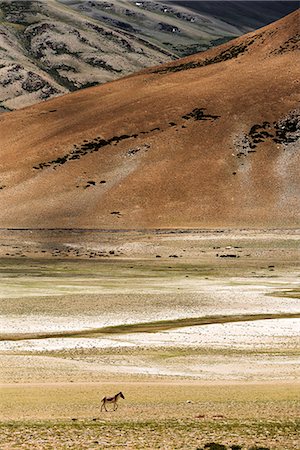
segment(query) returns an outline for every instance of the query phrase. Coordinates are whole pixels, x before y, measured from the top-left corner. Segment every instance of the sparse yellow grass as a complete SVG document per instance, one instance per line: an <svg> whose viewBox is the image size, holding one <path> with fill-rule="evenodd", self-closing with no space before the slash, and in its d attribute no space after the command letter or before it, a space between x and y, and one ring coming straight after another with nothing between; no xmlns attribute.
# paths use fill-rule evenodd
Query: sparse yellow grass
<svg viewBox="0 0 300 450"><path fill-rule="evenodd" d="M17 448L22 445L29 449L65 448L80 449L96 448L96 440L104 448L118 446L134 449L150 448L179 449L196 449L197 445L212 441L228 444L250 445L256 443L271 446L272 450L296 450L299 425L297 418L297 405L300 399L299 385L292 384L204 385L196 382L176 381L126 381L116 378L114 382L67 384L52 384L9 386L1 389L1 402L2 406L0 431L7 445L4 449ZM121 402L117 412L100 413L99 407L102 396L117 392L120 388L126 396L125 400Z"/></svg>

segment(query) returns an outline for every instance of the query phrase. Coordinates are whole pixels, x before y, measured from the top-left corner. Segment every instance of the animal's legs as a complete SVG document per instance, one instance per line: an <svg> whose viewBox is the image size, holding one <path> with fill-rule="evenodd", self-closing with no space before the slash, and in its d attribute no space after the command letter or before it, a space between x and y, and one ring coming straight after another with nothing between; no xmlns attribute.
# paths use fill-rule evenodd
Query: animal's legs
<svg viewBox="0 0 300 450"><path fill-rule="evenodd" d="M104 409L107 413L107 411L106 406L104 401L103 400L101 407L101 413L104 407Z"/></svg>

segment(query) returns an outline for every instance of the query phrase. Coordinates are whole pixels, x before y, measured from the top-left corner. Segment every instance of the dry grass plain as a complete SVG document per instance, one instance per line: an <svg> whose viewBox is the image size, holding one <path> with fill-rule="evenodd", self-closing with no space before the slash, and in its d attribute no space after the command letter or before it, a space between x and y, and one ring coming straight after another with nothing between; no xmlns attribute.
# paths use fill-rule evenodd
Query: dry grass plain
<svg viewBox="0 0 300 450"><path fill-rule="evenodd" d="M273 450L299 450L299 322L299 230L221 230L208 232L188 230L137 232L2 230L0 234L1 276L0 390L0 449L97 449L102 448L157 449L200 449L213 442L232 448L269 448ZM100 398L123 390L126 398L116 412L100 413Z"/></svg>

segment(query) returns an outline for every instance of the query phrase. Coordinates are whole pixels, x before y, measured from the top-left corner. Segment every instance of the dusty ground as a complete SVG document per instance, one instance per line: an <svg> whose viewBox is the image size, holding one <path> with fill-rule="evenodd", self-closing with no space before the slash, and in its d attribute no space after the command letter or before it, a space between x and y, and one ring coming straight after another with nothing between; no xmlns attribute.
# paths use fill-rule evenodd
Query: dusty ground
<svg viewBox="0 0 300 450"><path fill-rule="evenodd" d="M253 445L279 450L298 450L299 364L300 343L299 334L299 234L297 230L241 231L225 230L210 232L188 230L145 232L22 231L2 230L0 234L1 276L0 300L1 308L0 356L1 403L0 416L1 449L128 448L201 449L205 444L216 442L227 446L238 445L247 450ZM126 398L115 413L99 413L99 402L102 396L123 390Z"/></svg>

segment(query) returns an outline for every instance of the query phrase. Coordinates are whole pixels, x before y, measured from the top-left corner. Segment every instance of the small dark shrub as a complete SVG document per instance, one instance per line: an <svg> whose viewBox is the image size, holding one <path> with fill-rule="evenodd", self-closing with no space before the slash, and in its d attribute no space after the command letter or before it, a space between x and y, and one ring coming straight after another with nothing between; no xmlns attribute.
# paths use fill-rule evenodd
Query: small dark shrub
<svg viewBox="0 0 300 450"><path fill-rule="evenodd" d="M264 447L251 446L249 449L250 450L270 450L270 448Z"/></svg>
<svg viewBox="0 0 300 450"><path fill-rule="evenodd" d="M214 443L208 443L204 445L204 449L213 450L227 450L227 447L225 445L216 443L212 442Z"/></svg>

